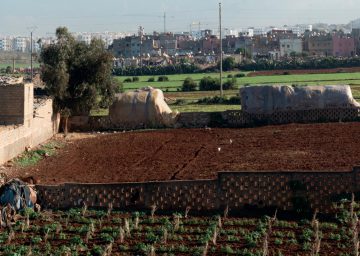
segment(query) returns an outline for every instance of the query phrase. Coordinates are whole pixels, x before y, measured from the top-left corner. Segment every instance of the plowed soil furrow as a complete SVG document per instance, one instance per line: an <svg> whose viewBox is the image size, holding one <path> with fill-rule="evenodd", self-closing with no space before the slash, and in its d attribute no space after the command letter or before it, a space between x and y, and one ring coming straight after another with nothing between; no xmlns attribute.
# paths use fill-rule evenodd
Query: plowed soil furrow
<svg viewBox="0 0 360 256"><path fill-rule="evenodd" d="M40 183L49 184L56 184L66 182L84 182L89 183L96 182L135 182L177 179L197 179L216 178L218 171L265 170L275 171L302 170L349 171L356 165L360 165L360 123L335 123L331 124L296 124L243 129L181 129L123 133L99 135L70 142L54 156L45 159L36 166L30 168L16 170L13 175L24 176L34 176Z"/></svg>

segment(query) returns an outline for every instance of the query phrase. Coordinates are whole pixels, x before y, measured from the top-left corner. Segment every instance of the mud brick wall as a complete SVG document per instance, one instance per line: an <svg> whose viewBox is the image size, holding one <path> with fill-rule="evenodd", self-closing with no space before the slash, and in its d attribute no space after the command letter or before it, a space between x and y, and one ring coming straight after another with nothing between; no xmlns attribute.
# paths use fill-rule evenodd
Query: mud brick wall
<svg viewBox="0 0 360 256"><path fill-rule="evenodd" d="M360 168L356 167L352 172L222 172L218 174L218 179L214 180L180 181L173 181L138 183L100 184L65 184L57 186L51 186L37 185L38 197L44 208L59 208L80 207L85 203L90 207L107 207L111 202L115 208L130 210L148 210L155 204L159 210L182 211L191 206L192 211L203 212L221 210L228 206L231 211L240 211L248 206L260 208L272 207L282 210L294 210L298 208L317 210L325 213L333 211L333 203L345 196L360 191Z"/></svg>

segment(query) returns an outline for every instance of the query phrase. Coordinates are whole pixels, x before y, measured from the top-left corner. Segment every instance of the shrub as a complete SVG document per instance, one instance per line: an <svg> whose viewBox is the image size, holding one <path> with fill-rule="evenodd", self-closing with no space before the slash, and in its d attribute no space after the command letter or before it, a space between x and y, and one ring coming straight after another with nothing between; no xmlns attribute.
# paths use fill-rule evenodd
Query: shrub
<svg viewBox="0 0 360 256"><path fill-rule="evenodd" d="M13 71L11 66L7 66L5 72L8 74L12 73L12 71Z"/></svg>
<svg viewBox="0 0 360 256"><path fill-rule="evenodd" d="M227 78L233 78L234 76L232 74L228 74Z"/></svg>
<svg viewBox="0 0 360 256"><path fill-rule="evenodd" d="M223 89L226 90L235 89L236 82L236 78L231 78L233 79L229 79L224 83L223 84Z"/></svg>
<svg viewBox="0 0 360 256"><path fill-rule="evenodd" d="M166 76L159 76L158 78L158 82L164 82L169 81L169 78Z"/></svg>
<svg viewBox="0 0 360 256"><path fill-rule="evenodd" d="M243 73L237 73L239 74L235 74L236 79L237 78L240 78L245 77L245 74Z"/></svg>
<svg viewBox="0 0 360 256"><path fill-rule="evenodd" d="M124 92L123 83L121 81L114 79L114 83L116 84L115 89L115 93L120 93Z"/></svg>
<svg viewBox="0 0 360 256"><path fill-rule="evenodd" d="M229 98L225 97L213 96L215 97L206 97L198 100L197 103L200 104L227 104L232 105L241 104L241 100L239 96L233 96Z"/></svg>
<svg viewBox="0 0 360 256"><path fill-rule="evenodd" d="M154 77L150 77L149 79L148 77L148 82L155 82L155 78Z"/></svg>
<svg viewBox="0 0 360 256"><path fill-rule="evenodd" d="M220 88L220 80L217 78L213 78L209 76L208 76L201 79L199 85L199 89L202 91L206 91L219 90Z"/></svg>
<svg viewBox="0 0 360 256"><path fill-rule="evenodd" d="M184 80L181 91L195 91L197 87L197 83L190 77L188 77Z"/></svg>
<svg viewBox="0 0 360 256"><path fill-rule="evenodd" d="M124 78L124 83L131 83L133 80L130 78L126 78L125 80Z"/></svg>
<svg viewBox="0 0 360 256"><path fill-rule="evenodd" d="M132 82L139 82L140 81L139 77L132 77Z"/></svg>
<svg viewBox="0 0 360 256"><path fill-rule="evenodd" d="M183 63L183 64L170 65L164 66L153 66L133 67L117 68L113 69L113 73L114 75L123 76L135 76L146 75L153 76L167 74L167 75L174 74L190 74L204 72L200 67L194 64Z"/></svg>
<svg viewBox="0 0 360 256"><path fill-rule="evenodd" d="M173 104L176 105L185 105L186 103L187 102L183 99L177 99L175 103Z"/></svg>

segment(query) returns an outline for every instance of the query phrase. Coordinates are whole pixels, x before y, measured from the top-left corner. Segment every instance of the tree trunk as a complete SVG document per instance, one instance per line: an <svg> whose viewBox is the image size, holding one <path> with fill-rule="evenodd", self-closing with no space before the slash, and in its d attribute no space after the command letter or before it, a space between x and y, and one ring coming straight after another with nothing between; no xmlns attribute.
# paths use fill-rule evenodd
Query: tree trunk
<svg viewBox="0 0 360 256"><path fill-rule="evenodd" d="M68 133L68 122L69 116L65 116L64 132L64 136L67 137Z"/></svg>

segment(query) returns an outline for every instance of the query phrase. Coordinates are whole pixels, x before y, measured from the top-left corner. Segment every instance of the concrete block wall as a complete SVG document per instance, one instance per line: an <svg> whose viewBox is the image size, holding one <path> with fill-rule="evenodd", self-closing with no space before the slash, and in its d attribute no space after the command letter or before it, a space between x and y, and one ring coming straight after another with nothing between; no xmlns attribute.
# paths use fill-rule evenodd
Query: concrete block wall
<svg viewBox="0 0 360 256"><path fill-rule="evenodd" d="M39 107L34 112L34 93L33 84L17 84L15 85L4 85L0 86L0 164L12 159L24 151L26 147L34 147L41 143L42 143L51 138L58 130L59 116L53 113L52 99L39 99L35 100L39 103Z"/></svg>
<svg viewBox="0 0 360 256"><path fill-rule="evenodd" d="M221 186L222 195L220 199L223 202L227 202L230 208L240 209L246 206L267 207L272 207L284 210L292 210L296 207L294 199L299 199L311 209L318 209L323 212L330 212L332 208L333 199L344 194L355 192L357 191L357 183L355 179L360 170L355 168L352 172L241 172L226 172L218 174Z"/></svg>
<svg viewBox="0 0 360 256"><path fill-rule="evenodd" d="M135 183L103 184L64 184L56 186L37 185L39 203L45 208L61 208L80 207L85 203L90 207L107 207L111 202L114 207L126 210L149 210L152 205L156 205L158 209L172 211L184 211L188 206L194 211L202 212L211 211L221 211L228 206L231 211L240 211L249 206L261 208L266 207L276 208L282 210L296 210L300 201L302 207L326 213L333 211L333 202L351 193L360 192L360 167L355 167L352 172L220 172L216 180L174 181Z"/></svg>
<svg viewBox="0 0 360 256"><path fill-rule="evenodd" d="M307 123L322 122L354 121L359 119L359 109L353 108L351 109L317 109L296 111L276 112L270 115L260 114L251 114L241 111L208 112L189 112L181 113L174 128L203 128L207 126L214 127L240 127L255 126L267 124ZM142 125L131 127L122 127L114 126L108 116L97 116L93 117L83 116L76 116L69 118L69 129L72 131L89 131L125 129L129 130L147 128Z"/></svg>
<svg viewBox="0 0 360 256"><path fill-rule="evenodd" d="M356 121L359 117L359 108L335 108L333 109L314 109L306 110L290 111L286 111L276 112L272 114L251 114L241 111L228 111L224 112L225 119L230 127L236 127L251 126L259 124L275 124L298 123L328 122L349 121Z"/></svg>
<svg viewBox="0 0 360 256"><path fill-rule="evenodd" d="M0 125L24 124L24 119L25 109L29 112L28 105L29 104L25 104L25 99L30 100L31 95L26 89L24 85L0 85ZM24 96L26 92L26 97Z"/></svg>

